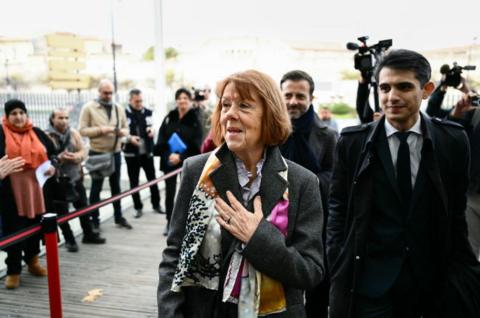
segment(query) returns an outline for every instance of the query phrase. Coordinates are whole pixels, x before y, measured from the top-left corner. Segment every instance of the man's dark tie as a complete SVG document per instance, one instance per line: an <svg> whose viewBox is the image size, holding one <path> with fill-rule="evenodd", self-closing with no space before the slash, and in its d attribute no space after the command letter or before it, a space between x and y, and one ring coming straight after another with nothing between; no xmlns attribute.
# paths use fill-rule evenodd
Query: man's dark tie
<svg viewBox="0 0 480 318"><path fill-rule="evenodd" d="M410 133L411 132L398 132L394 134L400 141L400 145L398 151L397 162L396 166L397 178L397 182L404 202L407 207L409 206L412 192L411 172L410 161L410 155L409 146L407 142L407 139Z"/></svg>

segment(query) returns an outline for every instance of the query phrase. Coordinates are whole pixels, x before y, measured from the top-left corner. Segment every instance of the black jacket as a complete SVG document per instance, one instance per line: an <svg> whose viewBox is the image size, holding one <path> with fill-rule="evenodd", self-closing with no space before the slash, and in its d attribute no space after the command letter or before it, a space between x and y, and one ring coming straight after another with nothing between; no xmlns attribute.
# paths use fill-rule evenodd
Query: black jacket
<svg viewBox="0 0 480 318"><path fill-rule="evenodd" d="M161 170L166 173L174 170L182 166L184 160L189 157L200 153L200 148L202 140L202 129L198 118L193 109L189 110L181 120L179 117L179 113L177 109L174 109L165 117L160 128L157 141L155 145L154 152L155 155L161 156L160 169ZM181 154L180 153L181 161L177 166L171 166L168 161L168 158L171 153L168 142L173 133L177 133L187 147L186 151Z"/></svg>
<svg viewBox="0 0 480 318"><path fill-rule="evenodd" d="M454 121L462 125L465 129L469 138L471 154L470 165L470 182L469 187L472 192L480 192L480 125L473 126L472 120L474 115L478 108L466 112L462 118L456 118L449 115L452 109L453 108L445 109L441 108L445 95L445 93L438 87L434 92L429 99L426 111L432 117L446 118L449 120Z"/></svg>
<svg viewBox="0 0 480 318"><path fill-rule="evenodd" d="M330 191L329 206L329 218L327 226L327 258L330 265L331 280L330 301L330 318L344 318L353 317L353 300L357 290L362 263L365 255L369 221L373 205L373 185L372 168L375 163L375 151L380 129L384 129L384 117L380 121L344 129L337 145L335 164ZM436 260L438 273L437 278L439 286L446 286L450 273L451 264L465 257L472 260L473 254L467 238L467 228L465 219L466 193L468 182L469 148L467 137L461 126L451 122L432 119L422 116L422 128L424 136L424 145L422 151L422 159L428 159L424 169L429 183L433 185L432 193L437 199L432 204L431 212L436 217L431 229L437 236L437 255ZM444 289L438 288L439 300Z"/></svg>
<svg viewBox="0 0 480 318"><path fill-rule="evenodd" d="M141 138L145 141L146 153L149 157L153 155L153 150L154 142L153 137L149 138L146 129L152 126L153 121L152 117L153 113L150 109L144 108L140 111L135 110L129 105L125 108L128 125L129 127L129 133L133 136L137 136ZM139 155L139 148L130 143L126 143L123 149L125 157L134 157Z"/></svg>

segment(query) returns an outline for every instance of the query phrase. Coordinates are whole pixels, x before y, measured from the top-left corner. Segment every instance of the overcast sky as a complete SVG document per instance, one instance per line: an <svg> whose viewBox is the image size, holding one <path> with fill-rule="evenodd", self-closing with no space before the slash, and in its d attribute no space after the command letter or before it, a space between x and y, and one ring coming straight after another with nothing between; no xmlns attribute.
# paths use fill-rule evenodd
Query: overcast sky
<svg viewBox="0 0 480 318"><path fill-rule="evenodd" d="M163 0L163 20L165 46L190 48L207 39L235 36L258 36L282 39L299 39L308 41L345 43L363 35L370 35L372 42L387 38L393 38L394 47L416 49L439 48L476 43L480 44L480 0L433 1L411 0L396 1L378 0L336 0L330 1L310 0ZM154 17L153 0L0 0L0 36L11 36L32 37L55 31L72 32L86 36L111 38L111 8L114 8L116 41L124 45L126 50L141 53L154 43L154 23L159 23Z"/></svg>

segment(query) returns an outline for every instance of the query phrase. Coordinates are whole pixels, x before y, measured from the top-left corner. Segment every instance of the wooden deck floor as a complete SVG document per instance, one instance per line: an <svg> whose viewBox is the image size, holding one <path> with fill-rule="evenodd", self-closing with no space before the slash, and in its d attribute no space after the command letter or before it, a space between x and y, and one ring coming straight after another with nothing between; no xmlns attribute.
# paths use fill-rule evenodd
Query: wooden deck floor
<svg viewBox="0 0 480 318"><path fill-rule="evenodd" d="M89 245L81 244L81 236L77 238L81 250L77 253L68 253L64 247L60 247L60 265L64 318L89 317L157 317L156 298L156 291L158 279L158 266L165 243L165 239L162 233L166 222L165 216L152 212L149 203L145 205L143 218L133 220L131 208L123 213L133 226L133 230L117 229L111 219L102 224L102 235L107 238L107 243L103 245ZM6 290L3 286L4 280L0 280L0 317L49 317L49 309L47 279L32 276L24 269L21 278L21 287L15 290ZM94 302L90 303L83 303L82 299L87 295L88 291L97 288L103 289L103 295ZM45 264L45 258L42 256L42 263Z"/></svg>

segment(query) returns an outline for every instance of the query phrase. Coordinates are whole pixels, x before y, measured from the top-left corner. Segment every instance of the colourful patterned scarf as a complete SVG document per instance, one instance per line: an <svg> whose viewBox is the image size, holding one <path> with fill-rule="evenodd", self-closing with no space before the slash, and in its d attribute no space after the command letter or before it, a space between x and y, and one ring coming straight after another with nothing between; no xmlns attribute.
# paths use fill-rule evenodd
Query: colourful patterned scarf
<svg viewBox="0 0 480 318"><path fill-rule="evenodd" d="M173 280L171 290L175 292L180 292L182 286L199 286L213 290L219 290L219 279L221 263L221 229L215 218L216 212L215 207L215 199L218 194L209 176L212 171L219 167L221 163L216 156L217 149L209 157L204 167L198 183L191 197L187 218L185 235L183 239L178 264ZM234 252L231 258L224 287L223 301L238 303L238 318L251 318L270 314L286 310L286 301L283 287L281 283L259 272L245 259L238 252ZM282 197L266 220L274 224L285 236L288 228L288 188ZM287 180L288 170L279 172L281 177Z"/></svg>

